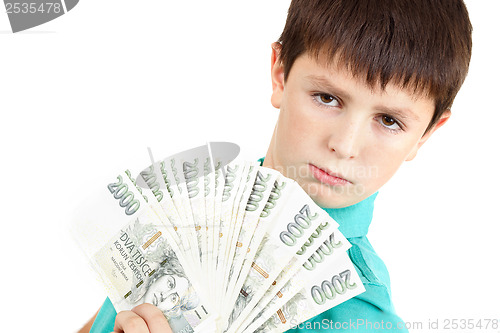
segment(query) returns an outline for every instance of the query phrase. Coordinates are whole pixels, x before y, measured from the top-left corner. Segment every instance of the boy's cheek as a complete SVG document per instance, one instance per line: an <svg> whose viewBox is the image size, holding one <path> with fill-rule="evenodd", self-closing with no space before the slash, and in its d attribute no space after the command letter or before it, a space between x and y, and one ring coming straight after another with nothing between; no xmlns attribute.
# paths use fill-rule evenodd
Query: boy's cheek
<svg viewBox="0 0 500 333"><path fill-rule="evenodd" d="M292 109L284 110L280 115L280 122L278 126L279 133L281 137L286 138L285 147L280 147L281 149L294 151L296 155L302 153L302 146L307 146L309 141L309 137L311 132L311 129L306 118L301 117L296 111Z"/></svg>

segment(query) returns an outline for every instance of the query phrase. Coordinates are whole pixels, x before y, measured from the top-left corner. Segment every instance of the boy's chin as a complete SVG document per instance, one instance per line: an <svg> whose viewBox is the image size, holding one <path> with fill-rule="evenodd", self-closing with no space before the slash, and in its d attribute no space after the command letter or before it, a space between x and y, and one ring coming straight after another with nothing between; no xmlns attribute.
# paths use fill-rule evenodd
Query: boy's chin
<svg viewBox="0 0 500 333"><path fill-rule="evenodd" d="M323 208L332 208L334 209L347 207L356 204L370 196L363 191L357 190L352 185L333 187L322 184L310 184L302 184L301 186L304 190L313 200L316 204Z"/></svg>

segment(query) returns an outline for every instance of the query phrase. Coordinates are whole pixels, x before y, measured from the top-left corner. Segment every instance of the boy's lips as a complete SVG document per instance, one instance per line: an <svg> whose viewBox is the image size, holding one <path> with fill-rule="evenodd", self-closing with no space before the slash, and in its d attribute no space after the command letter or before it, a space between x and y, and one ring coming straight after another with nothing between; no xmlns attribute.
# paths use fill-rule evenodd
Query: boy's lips
<svg viewBox="0 0 500 333"><path fill-rule="evenodd" d="M335 173L326 168L320 168L312 164L309 164L309 167L312 173L314 178L321 182L329 185L336 186L351 184L351 182L343 177L341 174Z"/></svg>

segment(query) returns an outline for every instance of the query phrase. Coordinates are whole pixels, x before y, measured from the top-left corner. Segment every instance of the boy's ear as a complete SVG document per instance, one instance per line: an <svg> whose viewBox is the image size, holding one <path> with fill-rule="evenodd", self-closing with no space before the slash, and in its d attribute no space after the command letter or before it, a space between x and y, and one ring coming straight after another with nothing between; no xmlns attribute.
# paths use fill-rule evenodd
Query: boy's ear
<svg viewBox="0 0 500 333"><path fill-rule="evenodd" d="M284 88L284 69L279 57L281 49L281 44L277 42L272 44L271 66L271 70L272 86L273 92L271 98L271 104L276 108L280 108L282 96Z"/></svg>
<svg viewBox="0 0 500 333"><path fill-rule="evenodd" d="M438 121L428 132L423 135L417 144L413 149L406 159L406 161L410 161L414 159L417 153L420 148L430 137L433 133L447 122L451 116L451 111L448 109L443 113L441 117Z"/></svg>

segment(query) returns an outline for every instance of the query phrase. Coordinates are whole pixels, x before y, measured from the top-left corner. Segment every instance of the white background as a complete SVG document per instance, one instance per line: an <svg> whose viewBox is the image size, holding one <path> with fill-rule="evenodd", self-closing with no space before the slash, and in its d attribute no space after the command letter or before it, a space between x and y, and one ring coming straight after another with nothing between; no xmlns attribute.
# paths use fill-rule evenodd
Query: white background
<svg viewBox="0 0 500 333"><path fill-rule="evenodd" d="M67 230L73 209L89 192L104 184L118 170L129 168L137 172L148 164L147 146L159 158L211 141L232 141L241 145L243 158L254 159L264 156L279 112L270 105L270 44L278 38L284 24L289 1L175 1L82 0L72 11L56 20L22 33L12 34L6 14L0 12L0 107L1 183L0 200L2 228L0 275L3 304L1 332L74 332L91 316L105 299L105 294ZM499 159L500 127L498 46L500 1L468 0L474 31L473 56L469 75L455 103L451 120L426 143L415 160L404 164L398 174L379 192L369 238L391 273L393 296L398 313L407 321L438 320L500 317L498 274L500 219L498 212L500 194Z"/></svg>

